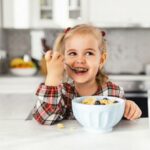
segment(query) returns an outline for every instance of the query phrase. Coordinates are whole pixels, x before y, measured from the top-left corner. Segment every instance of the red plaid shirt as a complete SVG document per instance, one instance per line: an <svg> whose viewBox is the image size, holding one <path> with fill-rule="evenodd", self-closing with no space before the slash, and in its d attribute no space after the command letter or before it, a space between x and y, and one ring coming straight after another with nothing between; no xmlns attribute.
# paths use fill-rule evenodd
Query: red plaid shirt
<svg viewBox="0 0 150 150"><path fill-rule="evenodd" d="M72 84L68 83L63 83L58 86L47 86L42 83L39 87L36 93L36 94L38 97L38 99L35 106L33 110L33 117L41 124L45 124L50 125L55 123L63 119L72 119L74 118L72 110L71 101L74 98L79 96L77 92L73 83ZM103 86L99 86L97 91L94 95L108 96L112 96L117 97L124 98L124 93L123 88L122 88L115 84L109 81L104 85Z"/></svg>

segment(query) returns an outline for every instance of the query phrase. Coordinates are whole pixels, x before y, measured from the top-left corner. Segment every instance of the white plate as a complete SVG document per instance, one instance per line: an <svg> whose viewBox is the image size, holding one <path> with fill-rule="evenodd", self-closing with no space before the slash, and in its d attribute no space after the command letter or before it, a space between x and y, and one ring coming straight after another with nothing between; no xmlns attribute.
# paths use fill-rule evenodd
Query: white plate
<svg viewBox="0 0 150 150"><path fill-rule="evenodd" d="M15 75L20 76L30 76L34 75L37 71L37 69L35 68L14 68L10 69L10 72Z"/></svg>

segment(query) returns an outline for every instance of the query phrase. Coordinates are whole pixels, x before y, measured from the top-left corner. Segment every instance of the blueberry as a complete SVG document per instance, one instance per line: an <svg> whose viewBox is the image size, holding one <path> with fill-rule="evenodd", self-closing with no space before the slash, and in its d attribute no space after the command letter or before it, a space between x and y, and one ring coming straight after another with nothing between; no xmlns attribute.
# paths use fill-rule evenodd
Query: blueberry
<svg viewBox="0 0 150 150"><path fill-rule="evenodd" d="M95 101L95 105L101 105L100 101Z"/></svg>

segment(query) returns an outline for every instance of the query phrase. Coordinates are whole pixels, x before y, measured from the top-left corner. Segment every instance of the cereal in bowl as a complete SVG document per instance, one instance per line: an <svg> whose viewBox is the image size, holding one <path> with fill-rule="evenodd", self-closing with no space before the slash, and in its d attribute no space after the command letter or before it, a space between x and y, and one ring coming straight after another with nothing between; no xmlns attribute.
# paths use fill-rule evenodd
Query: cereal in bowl
<svg viewBox="0 0 150 150"><path fill-rule="evenodd" d="M114 100L110 100L106 98L100 99L102 100L98 100L91 98L87 98L83 100L82 103L82 104L95 105L106 105L116 103L118 103L118 101Z"/></svg>

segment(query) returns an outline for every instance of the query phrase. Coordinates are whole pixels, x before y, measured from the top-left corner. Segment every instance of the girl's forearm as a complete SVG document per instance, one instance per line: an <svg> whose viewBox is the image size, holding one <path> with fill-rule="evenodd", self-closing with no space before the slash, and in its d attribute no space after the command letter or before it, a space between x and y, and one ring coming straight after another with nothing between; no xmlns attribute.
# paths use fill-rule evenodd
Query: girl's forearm
<svg viewBox="0 0 150 150"><path fill-rule="evenodd" d="M63 110L58 107L58 105L55 105L55 109L54 106L51 104L43 102L42 104L40 100L41 106L39 107L37 106L39 103L35 106L32 113L34 118L35 118L35 120L41 124L46 125L51 125L55 123L58 119L61 120L59 119L63 119L63 115L65 112L64 108Z"/></svg>
<svg viewBox="0 0 150 150"><path fill-rule="evenodd" d="M45 82L45 85L50 86L57 86L62 82L62 78L61 80L60 78L55 76L55 77L51 75L47 75Z"/></svg>

